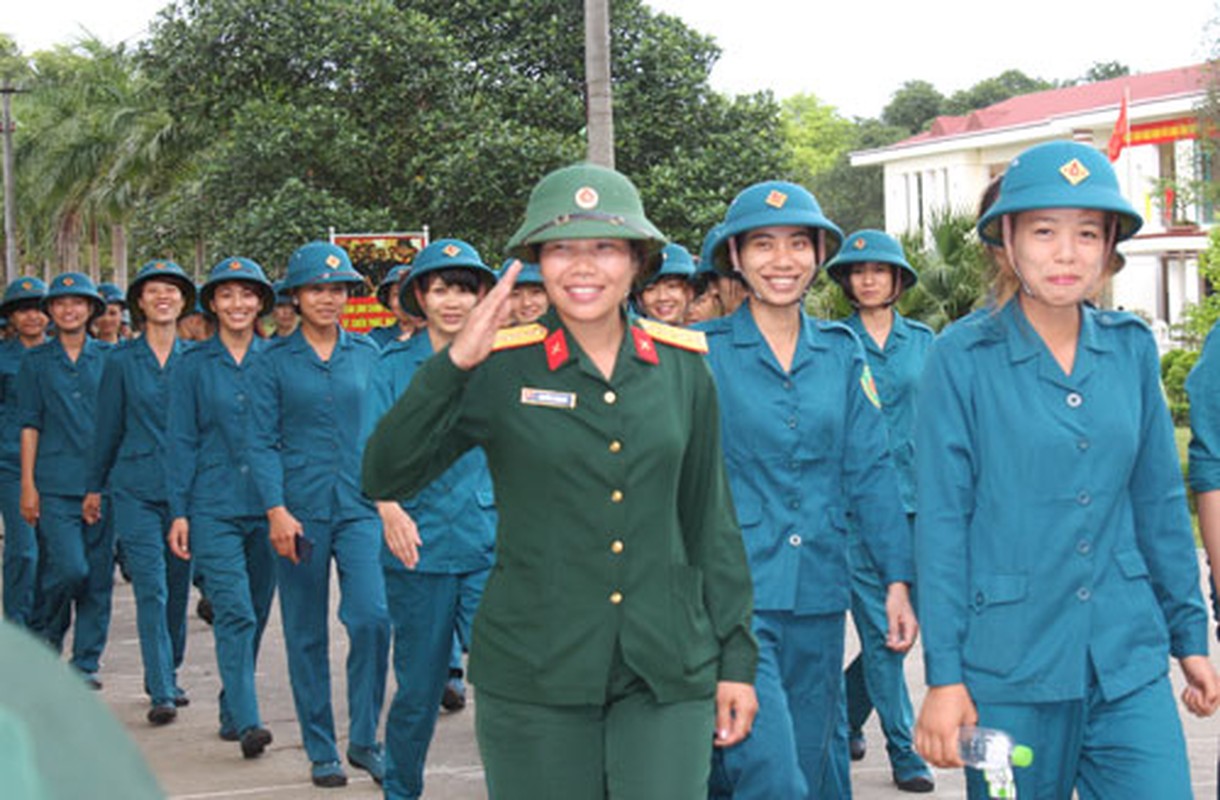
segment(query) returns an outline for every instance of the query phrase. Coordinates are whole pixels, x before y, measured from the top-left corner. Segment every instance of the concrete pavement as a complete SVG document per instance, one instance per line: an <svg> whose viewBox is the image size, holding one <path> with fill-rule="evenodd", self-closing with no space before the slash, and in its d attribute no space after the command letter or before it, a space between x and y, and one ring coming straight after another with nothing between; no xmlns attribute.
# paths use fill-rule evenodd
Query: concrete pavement
<svg viewBox="0 0 1220 800"><path fill-rule="evenodd" d="M157 729L146 723L147 700L142 691L142 675L136 635L134 599L129 584L116 582L111 635L100 677L104 680L103 698L136 740L168 795L176 800L317 798L379 798L379 789L360 769L348 768L349 787L336 790L317 790L309 783L309 769L294 715L277 604L264 644L258 683L265 722L276 739L260 759L245 761L237 744L219 740L216 697L219 687L210 628L194 615L192 602L187 658L179 680L192 699L191 705L181 710L176 723ZM433 800L486 800L482 771L473 739L473 701L462 713L442 714L428 763L426 799ZM1217 722L1184 715L1196 798L1216 798ZM869 746L866 760L852 765L854 796L861 800L907 797L892 786L882 737L874 715L866 729ZM332 669L334 706L342 750L346 744L346 711L343 664L348 641L332 610ZM936 798L965 797L963 776L956 772L938 772ZM907 661L909 681L917 707L922 697L923 671L918 651ZM848 658L856 653L855 641L848 641ZM1182 683L1174 669L1175 686Z"/></svg>

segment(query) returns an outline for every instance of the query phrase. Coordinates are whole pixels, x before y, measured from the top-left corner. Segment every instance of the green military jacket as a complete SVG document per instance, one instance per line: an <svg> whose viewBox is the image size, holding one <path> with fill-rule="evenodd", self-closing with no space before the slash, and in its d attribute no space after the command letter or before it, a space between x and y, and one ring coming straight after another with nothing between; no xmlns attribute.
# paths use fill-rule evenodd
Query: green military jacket
<svg viewBox="0 0 1220 800"><path fill-rule="evenodd" d="M382 419L366 447L363 469L364 490L372 499L406 499L419 492L469 448L482 445L487 455L498 506L497 557L473 626L469 677L480 689L527 702L554 705L602 704L615 648L661 703L711 697L718 679L753 683L758 648L751 632L752 590L744 549L724 473L717 399L711 373L699 353L703 335L630 318L612 378L604 378L552 313L533 325L503 331L492 357L471 371L461 371L443 350L420 367L406 393Z"/></svg>

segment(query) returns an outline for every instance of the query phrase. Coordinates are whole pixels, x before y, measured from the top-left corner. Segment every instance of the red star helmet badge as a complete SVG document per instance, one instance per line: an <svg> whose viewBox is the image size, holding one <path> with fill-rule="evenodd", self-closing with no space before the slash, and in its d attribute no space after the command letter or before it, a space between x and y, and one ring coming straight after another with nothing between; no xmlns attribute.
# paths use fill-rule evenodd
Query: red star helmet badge
<svg viewBox="0 0 1220 800"><path fill-rule="evenodd" d="M236 271L242 268L241 262L235 260L230 263L228 268L232 271Z"/></svg>
<svg viewBox="0 0 1220 800"><path fill-rule="evenodd" d="M326 265L332 268L338 267L341 262L339 258L336 255L332 254L327 257L325 261Z"/></svg>
<svg viewBox="0 0 1220 800"><path fill-rule="evenodd" d="M585 210L590 210L597 207L599 200L599 196L597 192L593 187L585 186L580 188L576 191L574 199L577 206Z"/></svg>
<svg viewBox="0 0 1220 800"><path fill-rule="evenodd" d="M788 198L788 195L778 190L772 190L764 201L767 205L777 209L783 208Z"/></svg>
<svg viewBox="0 0 1220 800"><path fill-rule="evenodd" d="M863 250L867 245L865 239L861 237L856 239L853 244L854 248L858 250Z"/></svg>
<svg viewBox="0 0 1220 800"><path fill-rule="evenodd" d="M165 269L165 264L162 262L156 262L154 265L154 269L159 270Z"/></svg>
<svg viewBox="0 0 1220 800"><path fill-rule="evenodd" d="M28 281L26 281L22 283L22 288L25 290L29 290L32 288L32 284Z"/></svg>
<svg viewBox="0 0 1220 800"><path fill-rule="evenodd" d="M62 285L68 287L73 286L75 282L73 278L69 277L63 280Z"/></svg>
<svg viewBox="0 0 1220 800"><path fill-rule="evenodd" d="M459 247L453 244L448 244L442 251L445 256L452 258L457 256L461 251Z"/></svg>

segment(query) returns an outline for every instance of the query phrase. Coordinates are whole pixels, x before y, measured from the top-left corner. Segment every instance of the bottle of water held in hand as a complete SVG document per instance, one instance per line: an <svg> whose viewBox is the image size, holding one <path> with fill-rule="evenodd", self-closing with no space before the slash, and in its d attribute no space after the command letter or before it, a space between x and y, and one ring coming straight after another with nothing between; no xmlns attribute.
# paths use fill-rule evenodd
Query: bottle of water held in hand
<svg viewBox="0 0 1220 800"><path fill-rule="evenodd" d="M989 798L1016 800L1016 789L1011 767L1028 767L1033 761L1033 752L1029 747L1015 744L1010 736L1003 731L973 726L962 726L959 732L959 746L960 756L965 765L982 771L987 784Z"/></svg>

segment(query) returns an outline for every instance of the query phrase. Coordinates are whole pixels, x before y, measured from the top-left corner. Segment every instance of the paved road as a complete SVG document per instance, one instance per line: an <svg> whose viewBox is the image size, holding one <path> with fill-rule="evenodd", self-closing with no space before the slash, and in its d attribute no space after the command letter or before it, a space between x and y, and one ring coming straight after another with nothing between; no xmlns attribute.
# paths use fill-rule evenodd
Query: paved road
<svg viewBox="0 0 1220 800"><path fill-rule="evenodd" d="M131 586L121 582L116 586L111 637L101 675L105 685L102 695L139 744L169 796L178 800L202 800L206 798L256 798L380 797L377 787L360 770L349 770L350 786L341 790L313 789L293 710L278 614L269 625L258 681L265 721L276 740L260 760L244 761L236 744L218 740L216 693L219 688L210 629L192 613L186 664L179 680L193 699L174 725L152 729L145 720L148 699L143 695ZM473 708L441 717L428 764L426 797L430 800L483 800L487 797L472 730ZM1217 722L1184 716L1197 798L1216 798ZM852 767L855 796L863 800L906 797L892 787L881 734L874 718L866 730L870 744L868 758ZM342 662L347 639L336 619L331 623L335 713L342 726L346 719ZM929 797L964 798L963 780L956 771L937 774L938 790ZM923 665L917 654L908 660L908 674L919 701ZM346 744L345 731L340 731L341 747ZM852 641L847 649L849 656L856 651Z"/></svg>

